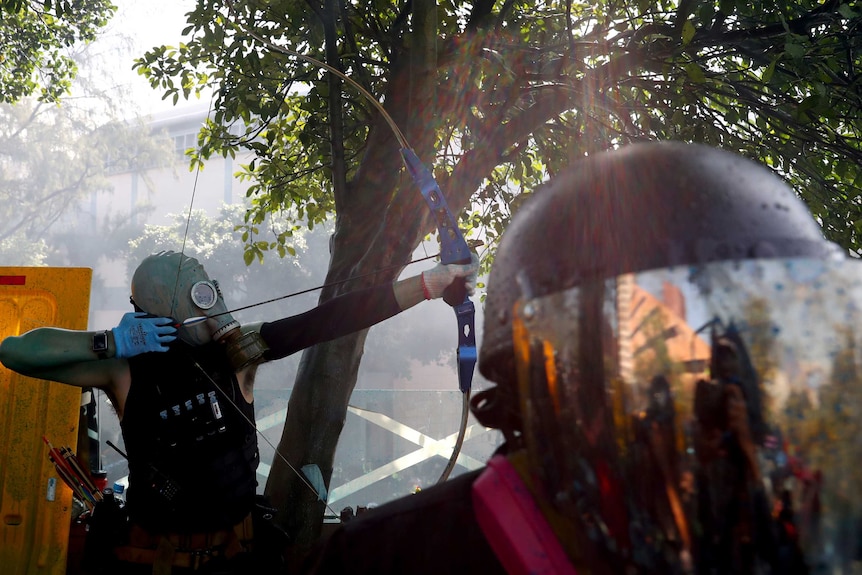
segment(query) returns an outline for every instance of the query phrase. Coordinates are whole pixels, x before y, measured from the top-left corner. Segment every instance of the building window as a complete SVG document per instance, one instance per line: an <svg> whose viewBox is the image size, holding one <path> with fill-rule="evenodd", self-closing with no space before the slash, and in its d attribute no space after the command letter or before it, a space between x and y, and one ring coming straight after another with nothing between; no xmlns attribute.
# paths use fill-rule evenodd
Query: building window
<svg viewBox="0 0 862 575"><path fill-rule="evenodd" d="M187 149L195 147L197 142L197 132L182 134L173 137L175 150L176 155L181 158L184 157Z"/></svg>

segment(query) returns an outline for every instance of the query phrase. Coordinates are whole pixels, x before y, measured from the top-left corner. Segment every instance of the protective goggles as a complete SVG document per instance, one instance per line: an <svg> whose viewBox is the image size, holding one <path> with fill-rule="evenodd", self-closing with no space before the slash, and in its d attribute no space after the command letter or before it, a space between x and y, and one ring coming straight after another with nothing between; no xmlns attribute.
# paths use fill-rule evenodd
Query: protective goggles
<svg viewBox="0 0 862 575"><path fill-rule="evenodd" d="M647 271L596 282L517 303L514 337L525 438L530 456L541 477L541 488L557 511L580 523L595 544L646 571L685 572L707 563L720 572L758 572L756 565L770 565L772 573L792 572L793 562L835 572L862 559L862 264L854 260L775 259L719 262L707 265Z"/></svg>

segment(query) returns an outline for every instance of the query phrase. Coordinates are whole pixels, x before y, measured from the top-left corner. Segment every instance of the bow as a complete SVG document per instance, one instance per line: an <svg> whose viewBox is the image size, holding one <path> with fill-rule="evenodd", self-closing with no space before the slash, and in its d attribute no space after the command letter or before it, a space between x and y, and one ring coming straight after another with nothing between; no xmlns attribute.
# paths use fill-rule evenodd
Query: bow
<svg viewBox="0 0 862 575"><path fill-rule="evenodd" d="M435 218L440 237L441 247L440 256L442 264L466 264L471 262L471 254L467 243L436 181L431 173L421 162L412 150L405 148L400 151L408 170ZM466 293L465 281L462 277L444 291L443 300L453 307L458 321L459 334L457 351L459 378L459 386L462 393L468 393L471 388L474 367L477 360L474 327L475 308Z"/></svg>
<svg viewBox="0 0 862 575"><path fill-rule="evenodd" d="M446 481L456 462L466 433L467 418L469 411L469 397L475 364L477 359L475 339L475 309L473 303L466 294L465 281L461 278L445 289L443 299L454 309L458 325L458 337L457 356L459 387L462 394L462 415L457 439L451 457L438 482ZM463 264L471 262L471 254L466 241L434 177L410 148L404 147L401 151L402 158L408 171L422 194L435 219L440 238L441 248L440 255L442 264Z"/></svg>

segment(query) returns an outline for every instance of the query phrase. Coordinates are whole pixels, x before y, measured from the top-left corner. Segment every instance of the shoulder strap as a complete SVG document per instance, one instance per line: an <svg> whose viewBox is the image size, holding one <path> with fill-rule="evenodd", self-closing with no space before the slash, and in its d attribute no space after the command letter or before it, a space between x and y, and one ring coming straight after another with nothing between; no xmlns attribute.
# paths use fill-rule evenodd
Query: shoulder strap
<svg viewBox="0 0 862 575"><path fill-rule="evenodd" d="M542 514L516 470L504 456L498 455L489 461L486 469L474 483L472 489L472 499L478 523L491 547L510 575L577 575L576 571L570 562L552 529Z"/></svg>

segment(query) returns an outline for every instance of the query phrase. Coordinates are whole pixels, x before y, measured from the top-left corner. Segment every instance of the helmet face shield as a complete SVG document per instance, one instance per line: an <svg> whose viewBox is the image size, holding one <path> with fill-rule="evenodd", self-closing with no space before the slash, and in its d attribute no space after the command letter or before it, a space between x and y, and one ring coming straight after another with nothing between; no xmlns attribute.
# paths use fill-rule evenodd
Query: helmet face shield
<svg viewBox="0 0 862 575"><path fill-rule="evenodd" d="M540 298L520 300L515 309L514 345L526 445L544 497L558 512L579 523L597 547L641 572L745 572L786 573L803 572L803 566L833 573L862 563L862 265L852 260L775 259L734 261L643 272L587 284Z"/></svg>

